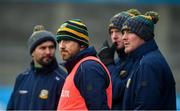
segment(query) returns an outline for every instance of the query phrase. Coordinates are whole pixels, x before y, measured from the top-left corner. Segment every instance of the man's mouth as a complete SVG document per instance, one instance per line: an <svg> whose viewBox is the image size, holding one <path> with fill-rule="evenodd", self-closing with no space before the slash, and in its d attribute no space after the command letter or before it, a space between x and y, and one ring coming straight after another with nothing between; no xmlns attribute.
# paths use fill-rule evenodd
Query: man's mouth
<svg viewBox="0 0 180 111"><path fill-rule="evenodd" d="M124 43L124 45L126 48L129 44L130 43Z"/></svg>
<svg viewBox="0 0 180 111"><path fill-rule="evenodd" d="M115 46L118 46L118 43L116 42L114 42Z"/></svg>

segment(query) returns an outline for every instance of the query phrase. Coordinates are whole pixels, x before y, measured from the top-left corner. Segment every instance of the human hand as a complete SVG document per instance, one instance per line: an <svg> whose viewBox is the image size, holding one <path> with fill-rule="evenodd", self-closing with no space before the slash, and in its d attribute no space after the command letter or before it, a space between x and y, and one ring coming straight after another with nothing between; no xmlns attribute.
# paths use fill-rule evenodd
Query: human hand
<svg viewBox="0 0 180 111"><path fill-rule="evenodd" d="M98 55L101 61L107 66L110 64L113 64L114 62L114 58L115 48L115 44L114 44L110 47L107 40L106 39L103 43L102 48L101 46L99 53L98 51Z"/></svg>

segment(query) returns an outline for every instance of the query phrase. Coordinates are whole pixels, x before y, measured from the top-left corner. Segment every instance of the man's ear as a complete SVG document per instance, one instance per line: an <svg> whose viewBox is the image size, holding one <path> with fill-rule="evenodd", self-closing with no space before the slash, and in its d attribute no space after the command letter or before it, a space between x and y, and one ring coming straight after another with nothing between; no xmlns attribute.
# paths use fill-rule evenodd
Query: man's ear
<svg viewBox="0 0 180 111"><path fill-rule="evenodd" d="M86 46L82 45L80 45L80 50L82 50L86 48Z"/></svg>
<svg viewBox="0 0 180 111"><path fill-rule="evenodd" d="M80 45L80 48L86 47L84 45Z"/></svg>
<svg viewBox="0 0 180 111"><path fill-rule="evenodd" d="M34 50L31 55L31 57L34 57Z"/></svg>

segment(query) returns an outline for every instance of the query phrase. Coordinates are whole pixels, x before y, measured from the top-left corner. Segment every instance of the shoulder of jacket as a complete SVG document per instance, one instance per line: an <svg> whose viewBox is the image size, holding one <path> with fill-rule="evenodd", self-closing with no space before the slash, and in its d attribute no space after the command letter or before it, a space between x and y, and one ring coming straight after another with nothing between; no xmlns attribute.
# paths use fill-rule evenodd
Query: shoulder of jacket
<svg viewBox="0 0 180 111"><path fill-rule="evenodd" d="M23 71L20 73L19 74L19 75L24 76L28 75L29 74L31 70L28 68L27 69Z"/></svg>
<svg viewBox="0 0 180 111"><path fill-rule="evenodd" d="M159 58L160 60L161 56L160 57L159 52L156 50L152 51L144 55L143 56L141 59L141 63L146 63L144 64L151 63L156 63Z"/></svg>
<svg viewBox="0 0 180 111"><path fill-rule="evenodd" d="M29 73L30 75L30 69L26 69L26 70L18 74L17 78L16 76L16 81L21 81L25 78L28 77Z"/></svg>
<svg viewBox="0 0 180 111"><path fill-rule="evenodd" d="M100 64L98 61L94 60L86 60L82 62L81 65L89 66L90 65L96 65Z"/></svg>
<svg viewBox="0 0 180 111"><path fill-rule="evenodd" d="M83 62L82 62L79 67L78 70L80 68L82 70L86 70L86 69L90 70L91 69L95 69L99 71L101 71L101 69L104 69L102 65L100 65L102 64L95 60L88 60Z"/></svg>

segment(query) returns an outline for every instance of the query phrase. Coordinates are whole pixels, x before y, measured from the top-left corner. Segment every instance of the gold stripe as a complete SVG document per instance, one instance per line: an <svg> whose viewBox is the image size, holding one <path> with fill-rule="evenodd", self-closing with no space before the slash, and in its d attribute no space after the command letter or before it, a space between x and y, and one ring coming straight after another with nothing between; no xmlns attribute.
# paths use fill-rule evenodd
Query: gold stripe
<svg viewBox="0 0 180 111"><path fill-rule="evenodd" d="M74 39L78 40L87 44L89 44L89 43L81 39L68 35L60 35L56 37L60 37L63 36L61 37L67 36Z"/></svg>
<svg viewBox="0 0 180 111"><path fill-rule="evenodd" d="M84 23L83 25L83 23L71 20L70 21L70 22L80 25L86 26L85 25Z"/></svg>
<svg viewBox="0 0 180 111"><path fill-rule="evenodd" d="M61 28L57 31L59 32L60 31L67 31L72 33L85 39L89 41L89 37L83 34L69 28L65 27Z"/></svg>

